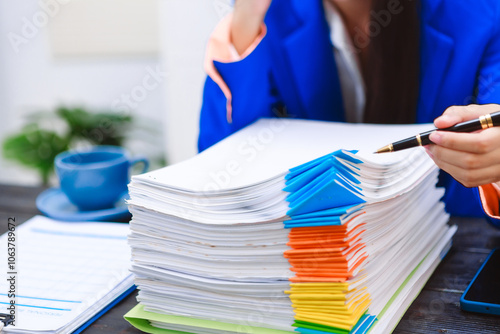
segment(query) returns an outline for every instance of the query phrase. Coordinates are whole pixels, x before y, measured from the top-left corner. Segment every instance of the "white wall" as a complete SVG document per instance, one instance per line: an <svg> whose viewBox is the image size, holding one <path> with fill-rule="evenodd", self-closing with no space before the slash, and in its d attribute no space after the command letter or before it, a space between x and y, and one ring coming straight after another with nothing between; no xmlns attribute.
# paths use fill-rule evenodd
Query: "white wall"
<svg viewBox="0 0 500 334"><path fill-rule="evenodd" d="M19 130L24 121L23 117L32 112L42 110L50 110L61 103L70 106L81 105L97 109L108 109L125 106L120 100L123 94L131 94L139 92L145 78L157 69L159 59L153 56L135 57L125 56L121 57L97 58L88 57L60 59L52 57L48 41L48 28L44 25L20 44L17 53L8 37L13 34L22 35L22 30L27 21L33 22L34 18L40 11L39 0L24 0L20 1L0 0L0 141L8 134ZM152 119L152 124L159 124L164 116L164 88L170 79L160 75L156 87L146 91L146 95L132 100L135 115ZM34 174L21 169L0 157L0 183L11 183L34 184L37 179ZM153 146L160 150L164 139L158 138L158 143ZM59 15L64 15L64 6L61 6ZM111 20L114 13L109 13Z"/></svg>
<svg viewBox="0 0 500 334"><path fill-rule="evenodd" d="M24 116L35 111L52 109L61 103L69 106L82 105L96 109L123 108L126 104L120 101L124 95L130 95L143 85L143 81L150 73L159 70L161 82L153 89L149 90L144 98L132 100L134 113L140 117L152 119L154 124L164 128L163 138L155 138L160 142L154 147L161 150L165 145L168 163L175 163L196 154L199 115L204 80L203 57L208 37L219 20L231 10L231 0L157 0L160 26L160 59L151 56L87 57L53 58L50 47L49 25L40 27L33 36L17 45L19 53L12 46L8 37L11 32L21 36L26 22L33 22L33 17L41 11L39 1L65 3L69 0L24 0L20 1L0 0L0 141L8 134L18 131L24 123ZM36 184L38 180L36 174L0 158L0 183ZM60 6L58 15L64 15L65 6L70 4ZM110 13L111 20L117 13Z"/></svg>
<svg viewBox="0 0 500 334"><path fill-rule="evenodd" d="M160 22L162 57L162 61L169 74L169 79L165 87L166 97L166 114L165 118L168 159L171 163L181 161L197 153L197 144L199 114L201 103L203 85L205 78L203 63L205 47L209 36L219 20L231 10L231 0L160 0Z"/></svg>
<svg viewBox="0 0 500 334"><path fill-rule="evenodd" d="M52 53L59 56L102 55L106 56L137 55L157 55L159 47L158 38L158 0L71 0L71 5L59 6L53 5L51 10L57 13L50 21L49 28L50 44ZM62 0L42 0L54 2Z"/></svg>

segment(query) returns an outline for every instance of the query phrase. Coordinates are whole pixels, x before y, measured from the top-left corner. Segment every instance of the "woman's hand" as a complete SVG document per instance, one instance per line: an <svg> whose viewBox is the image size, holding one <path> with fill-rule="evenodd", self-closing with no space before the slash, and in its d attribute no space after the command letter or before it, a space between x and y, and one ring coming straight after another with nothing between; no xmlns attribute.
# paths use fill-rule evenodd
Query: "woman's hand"
<svg viewBox="0 0 500 334"><path fill-rule="evenodd" d="M430 140L436 145L430 145L426 147L427 151L431 157L440 168L447 172L466 187L471 187L498 182L500 181L500 127L495 127L471 133L462 133L439 131L434 132L430 136ZM434 121L435 126L439 128L445 128L469 120L478 118L480 116L498 111L500 111L500 105L491 104L487 105L454 106L447 109L444 114Z"/></svg>
<svg viewBox="0 0 500 334"><path fill-rule="evenodd" d="M233 18L231 29L231 40L237 52L241 55L252 44L259 34L265 16L272 0L236 0L234 5Z"/></svg>

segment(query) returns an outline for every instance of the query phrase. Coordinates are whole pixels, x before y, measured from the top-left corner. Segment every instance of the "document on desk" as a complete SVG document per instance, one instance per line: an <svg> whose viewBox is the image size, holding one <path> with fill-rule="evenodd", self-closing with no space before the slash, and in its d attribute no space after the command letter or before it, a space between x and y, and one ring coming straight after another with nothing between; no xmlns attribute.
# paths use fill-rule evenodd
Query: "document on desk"
<svg viewBox="0 0 500 334"><path fill-rule="evenodd" d="M70 333L79 328L117 298L133 288L133 280L129 271L130 263L130 250L127 244L128 224L106 223L73 223L61 222L37 215L25 223L15 227L14 235L6 233L0 237L0 267L4 269L7 279L0 280L0 313L15 313L15 323L4 328L5 332L20 333L33 332L56 333ZM7 250L13 243L15 247L14 256L10 257ZM12 312L12 301L16 310Z"/></svg>

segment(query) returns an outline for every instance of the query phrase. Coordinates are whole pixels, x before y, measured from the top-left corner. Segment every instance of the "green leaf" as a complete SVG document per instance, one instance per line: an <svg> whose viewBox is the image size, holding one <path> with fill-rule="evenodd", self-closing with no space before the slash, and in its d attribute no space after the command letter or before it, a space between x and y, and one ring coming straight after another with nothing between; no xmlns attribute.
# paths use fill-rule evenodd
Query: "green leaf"
<svg viewBox="0 0 500 334"><path fill-rule="evenodd" d="M55 133L55 132L39 129L37 125L33 124L24 128L22 132L6 138L3 144L3 153L6 158L17 162L28 167L37 169L41 177L44 184L47 184L49 177L53 170L55 156L59 153L68 149L68 141Z"/></svg>
<svg viewBox="0 0 500 334"><path fill-rule="evenodd" d="M96 145L114 145L121 146L126 135L130 128L132 121L132 117L128 115L123 115L109 112L99 113L91 113L79 108L70 109L62 107L55 112L68 123L70 129L68 137L72 139L85 139Z"/></svg>

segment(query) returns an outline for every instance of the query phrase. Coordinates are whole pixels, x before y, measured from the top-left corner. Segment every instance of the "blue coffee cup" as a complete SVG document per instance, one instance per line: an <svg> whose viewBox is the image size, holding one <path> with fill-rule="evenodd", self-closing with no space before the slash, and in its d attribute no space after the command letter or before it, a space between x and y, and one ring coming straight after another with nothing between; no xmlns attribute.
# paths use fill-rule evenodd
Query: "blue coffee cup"
<svg viewBox="0 0 500 334"><path fill-rule="evenodd" d="M112 208L115 204L124 194L127 190L127 186L130 179L130 171L131 167L138 163L143 163L143 168L142 173L147 171L149 164L147 159L143 157L130 158L126 150L120 147L114 146L95 146L88 150L65 151L56 156L55 161L56 172L59 178L61 190L65 193L69 200L82 211L92 211Z"/></svg>

